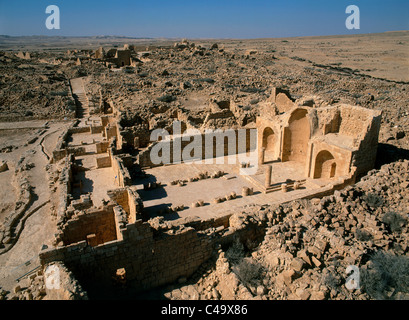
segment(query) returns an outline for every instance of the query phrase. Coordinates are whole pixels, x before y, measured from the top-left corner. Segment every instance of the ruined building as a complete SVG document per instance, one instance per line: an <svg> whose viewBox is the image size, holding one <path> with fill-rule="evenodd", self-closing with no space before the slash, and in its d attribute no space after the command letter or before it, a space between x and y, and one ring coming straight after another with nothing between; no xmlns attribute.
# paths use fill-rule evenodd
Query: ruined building
<svg viewBox="0 0 409 320"><path fill-rule="evenodd" d="M231 241L235 235L251 239L259 237L261 228L256 225L237 226L233 213L251 203L266 204L282 203L301 198L310 198L324 196L353 183L374 166L381 116L381 112L350 105L339 105L316 107L313 100L295 101L284 90L274 89L269 99L260 104L260 113L256 122L233 130L235 137L242 128L248 137L251 130L256 130L257 134L254 144L249 137L244 152L255 151L258 161L249 164L257 168L252 175L240 175L240 169L249 165L241 162L201 164L180 162L169 165L152 165L149 155L153 147L165 141L151 141L149 137L151 128L134 127L122 128L119 122L122 109L111 102L107 114L80 119L67 131L54 154L54 162L63 165L60 176L58 219L59 231L56 235L55 247L43 250L40 254L41 263L45 266L54 261L61 261L89 291L110 287L114 278L119 276L135 289L142 290L173 282L182 277L188 277L211 256L217 245ZM233 156L229 150L229 143L236 143L223 138L219 141L225 142L222 157ZM193 126L181 112L175 119L184 122L184 130ZM204 145L207 133L201 128L196 128ZM171 136L167 143L181 143L180 136ZM128 59L116 51L116 59ZM225 105L235 112L233 102ZM218 143L212 141L212 151Z"/></svg>
<svg viewBox="0 0 409 320"><path fill-rule="evenodd" d="M128 66L132 65L131 51L127 48L119 49L114 48L109 50L106 53L105 50L101 47L95 51L95 56L94 54L95 59L103 60L107 62L107 63L111 63L115 65L117 67L121 67Z"/></svg>

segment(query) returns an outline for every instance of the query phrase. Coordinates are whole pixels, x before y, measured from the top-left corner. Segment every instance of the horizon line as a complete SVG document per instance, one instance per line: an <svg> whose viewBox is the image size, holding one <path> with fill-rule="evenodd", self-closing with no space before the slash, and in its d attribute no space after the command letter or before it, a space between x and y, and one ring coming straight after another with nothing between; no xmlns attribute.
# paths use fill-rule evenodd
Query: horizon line
<svg viewBox="0 0 409 320"><path fill-rule="evenodd" d="M145 39L150 40L166 40L181 39L204 40L246 40L269 39L275 39L296 38L319 37L347 36L355 36L364 35L379 34L399 32L408 32L409 30L404 29L402 30L395 30L379 32L360 33L340 34L316 35L285 36L267 37L251 37L247 38L227 37L220 37L222 38L214 37L186 37L180 36L176 37L137 37L121 35L82 35L78 36L72 35L46 35L42 34L26 35L14 35L0 34L0 37L17 38L31 37L32 38L36 37L53 38L113 38L132 39L141 40Z"/></svg>

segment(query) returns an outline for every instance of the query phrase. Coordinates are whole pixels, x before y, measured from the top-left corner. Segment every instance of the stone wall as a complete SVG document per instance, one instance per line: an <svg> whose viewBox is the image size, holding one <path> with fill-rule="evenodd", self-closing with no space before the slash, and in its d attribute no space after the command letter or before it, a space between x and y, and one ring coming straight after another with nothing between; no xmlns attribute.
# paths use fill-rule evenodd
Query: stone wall
<svg viewBox="0 0 409 320"><path fill-rule="evenodd" d="M143 209L143 202L138 193L138 192L130 187L123 187L125 188L120 188L113 190L107 192L108 196L113 203L117 204L123 208L127 215L127 223L133 223L141 218Z"/></svg>
<svg viewBox="0 0 409 320"><path fill-rule="evenodd" d="M324 141L314 141L310 142L307 156L306 176L312 178L321 178L317 176L317 155L321 152L328 152L334 157L334 161L336 165L335 177L342 176L347 176L350 174L352 153L351 151L337 146L329 144ZM324 174L322 177L325 178Z"/></svg>
<svg viewBox="0 0 409 320"><path fill-rule="evenodd" d="M114 125L107 125L105 128L104 135L107 140L110 140L110 138L118 136L117 135L117 127Z"/></svg>
<svg viewBox="0 0 409 320"><path fill-rule="evenodd" d="M117 156L112 154L112 152L110 152L111 156L111 161L112 167L114 171L115 177L115 184L120 187L123 187L131 185L132 183L131 177L128 170L124 164L124 160Z"/></svg>
<svg viewBox="0 0 409 320"><path fill-rule="evenodd" d="M282 161L288 161L305 162L307 155L308 142L310 138L311 130L310 122L310 118L308 114L308 110L304 108L297 108L292 112L290 117L288 121L288 126L284 128L283 134L282 157Z"/></svg>
<svg viewBox="0 0 409 320"><path fill-rule="evenodd" d="M358 178L362 176L374 168L376 159L378 144L378 140L381 123L381 112L377 112L373 120L368 127L364 138L360 143L358 151L353 153L353 159L352 163L357 169L357 176Z"/></svg>
<svg viewBox="0 0 409 320"><path fill-rule="evenodd" d="M90 133L93 134L102 133L104 128L102 127L104 126L91 126L90 129Z"/></svg>
<svg viewBox="0 0 409 320"><path fill-rule="evenodd" d="M71 135L71 131L74 129L77 124L77 121L74 121L70 126L69 128L65 130L58 142L54 150L53 151L53 161L56 162L60 161L62 159L68 155L66 154L68 154L66 149L68 140Z"/></svg>
<svg viewBox="0 0 409 320"><path fill-rule="evenodd" d="M74 127L70 128L68 132L70 133L68 134L70 134L87 133L91 131L90 127L88 126L85 126L81 127Z"/></svg>
<svg viewBox="0 0 409 320"><path fill-rule="evenodd" d="M178 163L182 160L197 160L212 159L218 155L225 156L237 154L244 150L247 152L256 150L257 144L257 134L250 134L251 130L257 129L232 129L227 131L204 133L198 135L192 135L185 138L181 136L174 137L169 140L163 140L152 144L138 155L138 161L141 167L151 167L164 165L161 163L154 163L151 158L151 152L161 155L158 150L162 149L162 154L168 155L168 157L163 157L163 163ZM245 145L239 146L239 130L246 133ZM195 151L192 144L198 142L198 147ZM175 154L173 149L180 150L182 153ZM191 159L185 159L186 154ZM180 145L180 149L175 147Z"/></svg>
<svg viewBox="0 0 409 320"><path fill-rule="evenodd" d="M121 230L122 240L113 241L93 247L89 246L85 240L78 243L60 248L43 250L40 254L40 260L43 265L53 261L62 261L74 274L86 289L86 284L96 281L100 284L104 283L109 286L112 278L120 268L125 268L127 280L132 283L133 288L142 290L173 282L182 277L188 277L204 262L209 259L213 251L212 243L209 238L191 228L181 228L177 230L155 231L148 223L138 220L133 224L129 224Z"/></svg>
<svg viewBox="0 0 409 320"><path fill-rule="evenodd" d="M95 245L102 244L109 241L115 240L117 236L116 230L114 213L111 206L102 210L89 210L74 217L68 221L63 227L62 240L64 245L68 245L73 243L77 243L81 241L86 240L88 236L92 235L88 240L91 245Z"/></svg>
<svg viewBox="0 0 409 320"><path fill-rule="evenodd" d="M352 136L359 139L360 138L362 139L367 129L368 123L371 119L370 110L363 108L359 108L351 106L346 107L341 107L341 112L340 116L341 120L339 130L339 134L348 136Z"/></svg>
<svg viewBox="0 0 409 320"><path fill-rule="evenodd" d="M110 156L106 156L104 157L97 157L96 160L96 164L97 168L102 168L111 167L112 165L111 161L111 157Z"/></svg>
<svg viewBox="0 0 409 320"><path fill-rule="evenodd" d="M108 151L109 143L110 145L109 141L105 141L97 143L96 144L96 151L98 154L101 153L106 153Z"/></svg>
<svg viewBox="0 0 409 320"><path fill-rule="evenodd" d="M60 174L59 181L60 185L59 186L59 199L58 203L59 203L57 214L57 216L60 221L64 219L66 214L66 210L70 203L69 195L71 194L71 187L73 179L72 166L74 159L73 155L68 155L65 160L65 164Z"/></svg>

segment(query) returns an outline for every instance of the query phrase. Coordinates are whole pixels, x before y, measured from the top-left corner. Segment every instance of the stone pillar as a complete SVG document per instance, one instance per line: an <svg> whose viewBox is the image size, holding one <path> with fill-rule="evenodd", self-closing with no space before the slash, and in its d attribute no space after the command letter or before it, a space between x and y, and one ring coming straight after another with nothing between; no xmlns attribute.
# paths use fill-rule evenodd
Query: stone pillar
<svg viewBox="0 0 409 320"><path fill-rule="evenodd" d="M267 165L266 168L265 184L265 188L266 188L270 187L271 183L272 166L271 165Z"/></svg>
<svg viewBox="0 0 409 320"><path fill-rule="evenodd" d="M263 164L264 163L265 155L265 150L266 150L263 146L261 149L260 159L259 160L259 164Z"/></svg>
<svg viewBox="0 0 409 320"><path fill-rule="evenodd" d="M249 188L247 187L243 187L242 190L242 196L244 197L249 195Z"/></svg>

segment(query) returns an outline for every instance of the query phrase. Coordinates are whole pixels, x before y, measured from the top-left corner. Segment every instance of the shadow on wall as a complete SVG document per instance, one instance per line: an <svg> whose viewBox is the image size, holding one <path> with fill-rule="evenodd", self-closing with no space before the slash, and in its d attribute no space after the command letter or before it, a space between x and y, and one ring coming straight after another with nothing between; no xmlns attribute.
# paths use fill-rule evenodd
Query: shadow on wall
<svg viewBox="0 0 409 320"><path fill-rule="evenodd" d="M75 174L75 180L73 184L73 194L74 198L78 198L83 194L89 193L93 191L94 186L93 185L93 181L85 176L86 171L81 171Z"/></svg>
<svg viewBox="0 0 409 320"><path fill-rule="evenodd" d="M375 165L375 169L379 169L382 165L387 164L401 160L409 160L409 150L403 149L390 144L380 143L378 144L377 155Z"/></svg>

